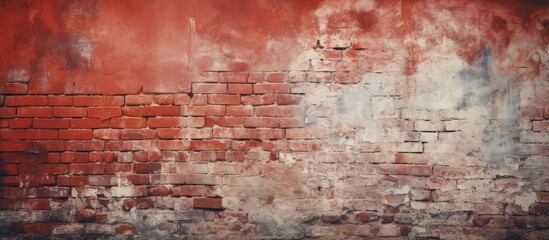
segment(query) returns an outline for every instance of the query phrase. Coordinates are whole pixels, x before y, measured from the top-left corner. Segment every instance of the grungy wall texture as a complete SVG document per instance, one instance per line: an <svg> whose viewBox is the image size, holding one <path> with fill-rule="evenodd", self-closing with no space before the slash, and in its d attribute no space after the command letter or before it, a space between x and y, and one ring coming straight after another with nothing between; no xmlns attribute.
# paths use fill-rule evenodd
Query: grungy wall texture
<svg viewBox="0 0 549 240"><path fill-rule="evenodd" d="M223 239L548 239L549 226L549 2L530 0L457 1L449 0L272 1L268 0L179 1L113 0L1 0L0 11L0 238L80 238Z"/></svg>

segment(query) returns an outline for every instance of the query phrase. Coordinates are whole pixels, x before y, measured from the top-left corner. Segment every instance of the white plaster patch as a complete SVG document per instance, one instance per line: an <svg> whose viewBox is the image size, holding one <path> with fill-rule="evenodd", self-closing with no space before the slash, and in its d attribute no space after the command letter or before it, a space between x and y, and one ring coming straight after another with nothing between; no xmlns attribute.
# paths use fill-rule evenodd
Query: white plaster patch
<svg viewBox="0 0 549 240"><path fill-rule="evenodd" d="M535 203L537 197L535 192L528 191L530 192L526 192L521 195L515 197L515 201L514 202L521 207L522 210L526 212L528 211L531 205Z"/></svg>

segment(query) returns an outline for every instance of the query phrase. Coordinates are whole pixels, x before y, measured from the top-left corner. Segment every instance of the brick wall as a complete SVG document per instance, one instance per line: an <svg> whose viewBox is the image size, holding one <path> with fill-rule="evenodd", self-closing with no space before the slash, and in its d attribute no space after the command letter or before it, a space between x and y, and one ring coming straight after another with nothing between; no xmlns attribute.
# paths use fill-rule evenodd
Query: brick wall
<svg viewBox="0 0 549 240"><path fill-rule="evenodd" d="M95 238L124 238L131 234L149 238L232 239L351 239L355 238L420 239L544 239L549 235L549 80L549 6L539 1L106 1L7 1L0 2L0 198L0 238L62 238L84 236Z"/></svg>

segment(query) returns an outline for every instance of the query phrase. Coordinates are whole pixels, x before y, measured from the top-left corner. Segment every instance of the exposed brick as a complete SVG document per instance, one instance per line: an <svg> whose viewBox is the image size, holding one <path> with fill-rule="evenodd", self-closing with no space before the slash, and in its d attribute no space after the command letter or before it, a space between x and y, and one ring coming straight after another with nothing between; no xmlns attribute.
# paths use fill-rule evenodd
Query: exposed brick
<svg viewBox="0 0 549 240"><path fill-rule="evenodd" d="M69 128L70 126L71 120L65 119L34 119L33 122L32 126L35 128L43 128L58 129Z"/></svg>
<svg viewBox="0 0 549 240"><path fill-rule="evenodd" d="M200 116L225 115L226 111L226 107L224 106L182 106L181 109L181 115L188 116Z"/></svg>
<svg viewBox="0 0 549 240"><path fill-rule="evenodd" d="M149 139L154 139L156 136L156 131L152 129L125 129L123 130L122 131L122 139L132 140Z"/></svg>
<svg viewBox="0 0 549 240"><path fill-rule="evenodd" d="M146 122L147 122L145 118L137 118L130 117L126 118L114 118L110 119L110 124L109 126L113 128L145 128L146 126Z"/></svg>
<svg viewBox="0 0 549 240"><path fill-rule="evenodd" d="M222 198L193 198L193 207L195 208L214 209L221 209L223 208L222 203Z"/></svg>
<svg viewBox="0 0 549 240"><path fill-rule="evenodd" d="M73 164L69 165L69 172L72 174L84 175L91 174L101 174L105 173L105 164L89 163L91 164Z"/></svg>
<svg viewBox="0 0 549 240"><path fill-rule="evenodd" d="M246 73L220 73L219 76L219 82L222 83L244 83L248 82L248 74Z"/></svg>
<svg viewBox="0 0 549 240"><path fill-rule="evenodd" d="M67 141L66 145L66 149L70 151L100 151L104 149L105 147L105 143L104 141L94 140L70 140L72 141Z"/></svg>
<svg viewBox="0 0 549 240"><path fill-rule="evenodd" d="M71 129L67 130L59 130L59 139L76 140L91 140L92 138L92 130L90 129Z"/></svg>
<svg viewBox="0 0 549 240"><path fill-rule="evenodd" d="M219 105L239 105L240 103L240 96L238 95L228 95L214 94L210 94L212 95L208 95L208 104Z"/></svg>
<svg viewBox="0 0 549 240"><path fill-rule="evenodd" d="M54 107L53 110L53 116L56 117L78 117L78 118L87 116L87 110L86 108L68 107Z"/></svg>
<svg viewBox="0 0 549 240"><path fill-rule="evenodd" d="M51 106L72 106L73 104L73 97L71 96L48 96L48 105Z"/></svg>
<svg viewBox="0 0 549 240"><path fill-rule="evenodd" d="M122 96L75 96L73 102L74 106L123 106L124 104L124 97Z"/></svg>
<svg viewBox="0 0 549 240"><path fill-rule="evenodd" d="M110 118L123 116L120 108L116 107L99 107L97 108L88 108L87 111L88 111L87 116L91 118L107 119Z"/></svg>
<svg viewBox="0 0 549 240"><path fill-rule="evenodd" d="M144 116L177 116L179 115L180 107L176 106L147 106L145 107L144 108Z"/></svg>
<svg viewBox="0 0 549 240"><path fill-rule="evenodd" d="M58 176L57 179L57 184L60 186L83 186L87 184L87 177L85 176Z"/></svg>
<svg viewBox="0 0 549 240"><path fill-rule="evenodd" d="M159 118L150 118L147 120L147 124L149 128L165 128L180 127L184 127L186 126L186 122L184 118L172 117L163 117Z"/></svg>
<svg viewBox="0 0 549 240"><path fill-rule="evenodd" d="M17 116L20 117L46 117L44 118L52 117L52 108L48 107L21 107L17 109ZM15 117L15 108L7 108L1 110L13 110L13 117ZM2 116L2 113L0 109L0 116Z"/></svg>
<svg viewBox="0 0 549 240"><path fill-rule="evenodd" d="M200 94L201 93L207 94L218 93L227 93L227 84L223 84L205 83L196 83L192 85L192 92Z"/></svg>
<svg viewBox="0 0 549 240"><path fill-rule="evenodd" d="M253 93L253 89L252 84L228 84L227 93L232 94L251 94Z"/></svg>
<svg viewBox="0 0 549 240"><path fill-rule="evenodd" d="M172 196L204 196L204 192L205 188L204 186L177 186L179 187L174 187L172 190Z"/></svg>
<svg viewBox="0 0 549 240"><path fill-rule="evenodd" d="M289 93L290 91L290 87L288 84L268 83L259 83L261 84L257 84L253 85L253 92L254 94L273 93Z"/></svg>
<svg viewBox="0 0 549 240"><path fill-rule="evenodd" d="M58 137L58 131L56 130L41 130L33 129L29 129L25 131L25 139L33 140L44 139L57 139Z"/></svg>
<svg viewBox="0 0 549 240"><path fill-rule="evenodd" d="M105 128L109 126L109 120L93 119L87 118L83 118L85 119L71 119L70 122L70 127L73 128L88 129L92 129Z"/></svg>
<svg viewBox="0 0 549 240"><path fill-rule="evenodd" d="M47 106L48 104L48 97L46 96L7 96L5 100L5 105L8 106Z"/></svg>

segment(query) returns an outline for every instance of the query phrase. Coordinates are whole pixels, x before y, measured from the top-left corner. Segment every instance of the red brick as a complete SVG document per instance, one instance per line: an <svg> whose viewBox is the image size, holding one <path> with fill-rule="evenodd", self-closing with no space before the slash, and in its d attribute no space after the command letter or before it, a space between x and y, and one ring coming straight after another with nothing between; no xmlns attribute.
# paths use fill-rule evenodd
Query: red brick
<svg viewBox="0 0 549 240"><path fill-rule="evenodd" d="M254 110L252 106L227 106L226 111L226 115L229 116L250 116L254 114Z"/></svg>
<svg viewBox="0 0 549 240"><path fill-rule="evenodd" d="M173 128L184 127L186 126L186 122L184 118L174 117L163 117L161 118L149 118L148 121L148 127L151 128Z"/></svg>
<svg viewBox="0 0 549 240"><path fill-rule="evenodd" d="M296 105L300 103L302 98L302 96L298 95L279 94L278 94L276 97L276 101L278 105Z"/></svg>
<svg viewBox="0 0 549 240"><path fill-rule="evenodd" d="M20 140L25 138L26 136L25 137L26 130L22 130L4 129L0 129L0 140Z"/></svg>
<svg viewBox="0 0 549 240"><path fill-rule="evenodd" d="M130 199L124 200L123 205L123 210L128 211L129 211L133 208L140 209L147 209L154 208L155 202L153 199L149 198L140 198L136 199Z"/></svg>
<svg viewBox="0 0 549 240"><path fill-rule="evenodd" d="M72 174L82 175L95 174L104 174L105 172L105 164L89 163L91 164L70 164L69 167L69 172Z"/></svg>
<svg viewBox="0 0 549 240"><path fill-rule="evenodd" d="M283 83L287 80L287 76L286 73L280 72L276 72L272 73L266 73L265 76L265 82L272 83Z"/></svg>
<svg viewBox="0 0 549 240"><path fill-rule="evenodd" d="M34 119L33 122L33 127L36 128L43 128L56 129L69 128L71 123L69 119Z"/></svg>
<svg viewBox="0 0 549 240"><path fill-rule="evenodd" d="M131 184L134 185L146 185L150 184L149 179L149 175L147 174L130 174L124 176L125 180L126 181Z"/></svg>
<svg viewBox="0 0 549 240"><path fill-rule="evenodd" d="M179 115L180 107L176 106L145 106L144 109L144 116L177 116Z"/></svg>
<svg viewBox="0 0 549 240"><path fill-rule="evenodd" d="M191 100L190 96L187 94L175 94L174 97L173 102L174 100L174 105L186 105L190 104Z"/></svg>
<svg viewBox="0 0 549 240"><path fill-rule="evenodd" d="M204 191L205 187L203 186L177 186L172 189L172 196L176 197L181 196L204 196Z"/></svg>
<svg viewBox="0 0 549 240"><path fill-rule="evenodd" d="M40 146L47 151L64 151L65 149L65 141L57 140L43 140L37 143Z"/></svg>
<svg viewBox="0 0 549 240"><path fill-rule="evenodd" d="M91 118L107 119L110 118L123 116L120 108L116 107L100 107L98 108L88 108L88 117Z"/></svg>
<svg viewBox="0 0 549 240"><path fill-rule="evenodd" d="M162 105L172 105L174 102L174 96L172 95L154 95L153 97L153 101L155 104Z"/></svg>
<svg viewBox="0 0 549 240"><path fill-rule="evenodd" d="M9 121L9 127L12 128L30 128L32 125L32 119L28 118L19 118L17 119L13 119Z"/></svg>
<svg viewBox="0 0 549 240"><path fill-rule="evenodd" d="M227 127L231 127L242 126L243 124L243 118L241 117L209 117L207 118L206 119L206 126L208 127L212 127L216 125L218 126Z"/></svg>
<svg viewBox="0 0 549 240"><path fill-rule="evenodd" d="M435 166L434 169L434 176L438 176L450 179L463 178L475 178L483 175L483 169L479 167L453 167Z"/></svg>
<svg viewBox="0 0 549 240"><path fill-rule="evenodd" d="M70 127L73 128L90 129L105 128L109 127L109 120L94 119L90 118L86 118L84 119L71 119L70 122Z"/></svg>
<svg viewBox="0 0 549 240"><path fill-rule="evenodd" d="M83 186L87 184L87 177L85 176L57 176L57 182L58 186Z"/></svg>
<svg viewBox="0 0 549 240"><path fill-rule="evenodd" d="M227 93L234 94L251 94L253 93L253 89L252 84L228 84Z"/></svg>
<svg viewBox="0 0 549 240"><path fill-rule="evenodd" d="M28 84L10 83L4 83L3 87L4 88L0 89L0 94L14 94L12 95L19 94L28 94Z"/></svg>
<svg viewBox="0 0 549 240"><path fill-rule="evenodd" d="M544 111L543 108L529 107L522 107L520 111L521 111L521 115L522 119L533 120L543 120L543 115Z"/></svg>
<svg viewBox="0 0 549 240"><path fill-rule="evenodd" d="M116 230L116 234L123 235L134 235L138 234L138 232L134 225L128 224L123 224L118 226L117 226Z"/></svg>
<svg viewBox="0 0 549 240"><path fill-rule="evenodd" d="M122 96L74 96L74 98L73 102L74 106L123 106L124 104L124 97Z"/></svg>
<svg viewBox="0 0 549 240"><path fill-rule="evenodd" d="M213 116L225 115L226 107L224 106L182 106L181 109L181 115L188 116L210 116L215 115Z"/></svg>
<svg viewBox="0 0 549 240"><path fill-rule="evenodd" d="M53 139L57 139L58 137L58 131L56 130L41 130L33 129L29 129L25 131L25 138L31 140L36 140L43 139L41 140Z"/></svg>
<svg viewBox="0 0 549 240"><path fill-rule="evenodd" d="M214 128L213 133L213 137L218 138L244 139L277 139L284 138L285 131L281 129L255 129L233 128Z"/></svg>
<svg viewBox="0 0 549 240"><path fill-rule="evenodd" d="M241 99L241 103L247 105L270 105L274 104L275 100L275 99L274 95L270 94L266 94L264 95L260 95L242 96Z"/></svg>
<svg viewBox="0 0 549 240"><path fill-rule="evenodd" d="M202 93L206 94L219 93L227 93L227 84L206 83L205 83L196 83L192 84L192 92L198 94Z"/></svg>
<svg viewBox="0 0 549 240"><path fill-rule="evenodd" d="M259 107L255 107L255 114L258 116L265 116L282 117L286 117L293 116L295 113L295 108L292 106L257 106Z"/></svg>
<svg viewBox="0 0 549 240"><path fill-rule="evenodd" d="M222 83L244 83L248 82L248 74L246 73L220 73L219 76L219 82Z"/></svg>
<svg viewBox="0 0 549 240"><path fill-rule="evenodd" d="M94 140L71 140L66 142L66 149L70 151L99 151L104 150L105 146L105 142L104 141Z"/></svg>
<svg viewBox="0 0 549 240"><path fill-rule="evenodd" d="M289 142L289 146L290 150L297 151L316 151L322 149L323 144L322 143L321 141L313 140L301 140L297 141L291 141Z"/></svg>
<svg viewBox="0 0 549 240"><path fill-rule="evenodd" d="M139 117L144 116L144 107L140 106L136 107L122 107L121 110L123 116L134 117Z"/></svg>
<svg viewBox="0 0 549 240"><path fill-rule="evenodd" d="M115 174L121 172L131 172L132 168L132 165L130 164L107 164L106 167L106 174Z"/></svg>
<svg viewBox="0 0 549 240"><path fill-rule="evenodd" d="M21 183L23 187L33 187L40 186L55 185L56 181L56 177L51 175L28 175L21 178Z"/></svg>
<svg viewBox="0 0 549 240"><path fill-rule="evenodd" d="M289 93L290 91L290 86L287 84L267 83L261 83L253 85L253 92L254 94L273 93Z"/></svg>
<svg viewBox="0 0 549 240"><path fill-rule="evenodd" d="M23 141L8 141L6 142L2 142L2 144L0 144L0 152L18 152L25 151L29 146L30 145L29 142ZM4 161L8 160L9 159L4 159Z"/></svg>
<svg viewBox="0 0 549 240"><path fill-rule="evenodd" d="M157 132L157 136L161 139L201 139L210 138L211 136L211 129L191 129L169 128L165 128L163 129L158 129Z"/></svg>
<svg viewBox="0 0 549 240"><path fill-rule="evenodd" d="M161 150L170 150L181 151L190 150L191 148L191 146L190 141L172 140L158 140L158 149Z"/></svg>
<svg viewBox="0 0 549 240"><path fill-rule="evenodd" d="M77 210L76 208L74 219L77 222L91 222L95 221L96 213L96 212L90 209L86 209L78 208Z"/></svg>
<svg viewBox="0 0 549 240"><path fill-rule="evenodd" d="M52 117L52 108L48 107L19 107L17 111L17 116L20 117Z"/></svg>
<svg viewBox="0 0 549 240"><path fill-rule="evenodd" d="M56 117L86 117L87 115L87 110L86 108L72 107L54 107L53 110L53 116Z"/></svg>
<svg viewBox="0 0 549 240"><path fill-rule="evenodd" d="M199 128L204 127L205 125L205 118L203 117L190 117L188 118L187 119L187 123L188 127Z"/></svg>
<svg viewBox="0 0 549 240"><path fill-rule="evenodd" d="M17 114L16 113L16 108L9 108L4 107L0 108L0 119L15 118ZM19 109L21 109L20 107Z"/></svg>
<svg viewBox="0 0 549 240"><path fill-rule="evenodd" d="M90 175L92 176L88 176L88 185L95 186L113 186L117 185L117 177L112 175Z"/></svg>
<svg viewBox="0 0 549 240"><path fill-rule="evenodd" d="M94 130L93 131L93 138L99 139L103 139L108 140L106 139L113 140L121 139L122 134L122 130L116 129L96 129Z"/></svg>
<svg viewBox="0 0 549 240"><path fill-rule="evenodd" d="M55 227L55 225L51 223L26 223L28 224L23 224L23 234L40 235L47 235L51 233Z"/></svg>
<svg viewBox="0 0 549 240"><path fill-rule="evenodd" d="M127 95L125 99L125 103L127 106L136 105L147 105L152 104L152 96L150 95Z"/></svg>
<svg viewBox="0 0 549 240"><path fill-rule="evenodd" d="M279 118L267 117L245 117L244 120L243 125L246 127L269 127L273 128L278 127L280 121Z"/></svg>
<svg viewBox="0 0 549 240"><path fill-rule="evenodd" d="M144 118L131 118L127 117L129 118L112 118L110 121L110 127L115 128L145 128L146 126L146 119Z"/></svg>
<svg viewBox="0 0 549 240"><path fill-rule="evenodd" d="M244 161L246 157L245 158L246 154L245 152L235 151L229 151L231 152L227 152L226 159L228 161ZM233 148L234 150L234 147Z"/></svg>
<svg viewBox="0 0 549 240"><path fill-rule="evenodd" d="M207 95L203 94L194 94L192 98L191 99L191 105L207 105Z"/></svg>
<svg viewBox="0 0 549 240"><path fill-rule="evenodd" d="M90 129L71 129L67 130L59 130L59 139L76 140L91 140L92 138L92 130Z"/></svg>
<svg viewBox="0 0 549 240"><path fill-rule="evenodd" d="M123 130L122 131L122 139L131 140L150 139L152 139L156 137L156 131L152 129L125 129Z"/></svg>
<svg viewBox="0 0 549 240"><path fill-rule="evenodd" d="M85 163L89 161L89 157L88 153L84 152L76 152L75 155L75 162L80 163Z"/></svg>
<svg viewBox="0 0 549 240"><path fill-rule="evenodd" d="M70 188L66 187L41 187L36 190L36 196L39 198L68 198L70 195Z"/></svg>
<svg viewBox="0 0 549 240"><path fill-rule="evenodd" d="M379 174L400 175L426 176L430 176L432 173L432 168L431 166L419 165L402 165L384 164L375 165L377 166L377 171Z"/></svg>
<svg viewBox="0 0 549 240"><path fill-rule="evenodd" d="M239 105L240 103L240 96L238 95L230 95L214 94L210 94L212 95L208 95L208 104L221 105Z"/></svg>
<svg viewBox="0 0 549 240"><path fill-rule="evenodd" d="M15 164L1 164L0 167L0 175L17 175L17 165Z"/></svg>
<svg viewBox="0 0 549 240"><path fill-rule="evenodd" d="M48 97L46 96L6 96L5 101L5 105L8 106L47 106L48 104Z"/></svg>
<svg viewBox="0 0 549 240"><path fill-rule="evenodd" d="M149 187L148 190L148 195L151 196L167 196L171 193L171 189L169 187L163 186L157 186L153 187Z"/></svg>
<svg viewBox="0 0 549 240"><path fill-rule="evenodd" d="M21 164L19 167L19 174L22 175L26 174L33 175L39 174L50 175L54 175L63 174L67 173L69 167L65 164L42 164L28 163L24 163L26 164Z"/></svg>
<svg viewBox="0 0 549 240"><path fill-rule="evenodd" d="M186 174L157 174L151 176L151 184L159 185L166 184L185 184L186 182Z"/></svg>
<svg viewBox="0 0 549 240"><path fill-rule="evenodd" d="M194 208L213 209L221 209L223 208L222 203L222 198L193 198L193 206Z"/></svg>
<svg viewBox="0 0 549 240"><path fill-rule="evenodd" d="M71 96L48 96L48 105L51 106L72 106L73 104L73 97Z"/></svg>
<svg viewBox="0 0 549 240"><path fill-rule="evenodd" d="M229 149L230 145L230 142L225 140L195 140L197 141L192 141L191 146L192 150L224 150Z"/></svg>

